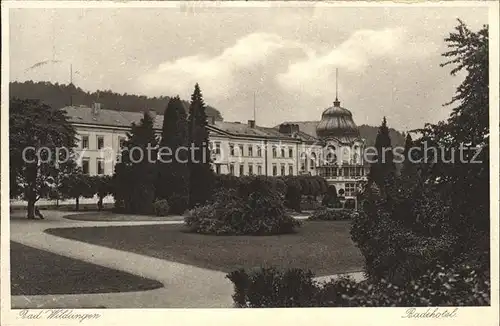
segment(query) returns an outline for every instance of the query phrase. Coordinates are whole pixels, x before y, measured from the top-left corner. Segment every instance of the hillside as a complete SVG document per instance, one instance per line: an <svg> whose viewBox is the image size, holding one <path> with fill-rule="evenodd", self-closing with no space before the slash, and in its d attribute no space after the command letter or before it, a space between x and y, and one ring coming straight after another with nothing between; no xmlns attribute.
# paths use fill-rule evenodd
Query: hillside
<svg viewBox="0 0 500 326"><path fill-rule="evenodd" d="M360 134L362 138L366 139L366 146L374 146L379 127L378 126L360 125L359 128ZM392 128L389 128L389 134L391 141L393 147L398 146L404 146L405 142L405 136L400 132Z"/></svg>
<svg viewBox="0 0 500 326"><path fill-rule="evenodd" d="M98 99L103 109L107 109L137 112L141 112L145 109L155 109L158 114L163 114L170 98L169 96L155 97L149 97L136 95L115 93L109 90L90 93L73 85L57 84L59 83L24 81L26 82L10 82L10 97L16 97L22 99L39 99L43 102L52 107L59 108L70 105L71 101L73 105L84 105L89 106ZM218 120L223 120L221 113L215 108L207 106L207 115L214 117ZM188 108L189 102L183 101Z"/></svg>

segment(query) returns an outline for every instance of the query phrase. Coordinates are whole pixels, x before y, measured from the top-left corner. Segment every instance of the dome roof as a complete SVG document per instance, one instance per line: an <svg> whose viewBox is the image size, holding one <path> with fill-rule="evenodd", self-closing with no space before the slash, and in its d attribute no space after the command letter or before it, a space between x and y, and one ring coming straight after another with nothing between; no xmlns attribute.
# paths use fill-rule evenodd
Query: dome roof
<svg viewBox="0 0 500 326"><path fill-rule="evenodd" d="M336 99L333 106L328 108L323 112L321 121L317 124L316 131L317 135L321 138L327 138L334 137L339 139L343 139L348 141L352 141L359 137L359 132L358 128L354 122L350 111L340 106L340 102Z"/></svg>

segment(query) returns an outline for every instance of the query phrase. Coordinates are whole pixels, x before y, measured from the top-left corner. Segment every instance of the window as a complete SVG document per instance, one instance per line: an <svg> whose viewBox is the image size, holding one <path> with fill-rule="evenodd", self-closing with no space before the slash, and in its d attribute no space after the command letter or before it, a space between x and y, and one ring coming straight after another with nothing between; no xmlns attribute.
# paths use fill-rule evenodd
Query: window
<svg viewBox="0 0 500 326"><path fill-rule="evenodd" d="M286 157L285 152L285 150L282 146L281 151L281 156L282 158Z"/></svg>
<svg viewBox="0 0 500 326"><path fill-rule="evenodd" d="M277 176L277 165L275 164L273 164L273 176Z"/></svg>
<svg viewBox="0 0 500 326"><path fill-rule="evenodd" d="M84 174L89 174L89 159L87 158L83 158L82 161L82 170Z"/></svg>
<svg viewBox="0 0 500 326"><path fill-rule="evenodd" d="M230 164L229 167L229 173L230 175L234 175L235 173L235 168L234 164Z"/></svg>
<svg viewBox="0 0 500 326"><path fill-rule="evenodd" d="M289 175L293 175L293 165L289 165Z"/></svg>
<svg viewBox="0 0 500 326"><path fill-rule="evenodd" d="M229 144L230 151L230 155L233 156L235 155L234 144Z"/></svg>
<svg viewBox="0 0 500 326"><path fill-rule="evenodd" d="M283 163L281 166L281 174L283 177L286 173L285 170L285 166Z"/></svg>
<svg viewBox="0 0 500 326"><path fill-rule="evenodd" d="M251 175L253 175L253 165L249 164L248 170L248 174Z"/></svg>
<svg viewBox="0 0 500 326"><path fill-rule="evenodd" d="M215 167L216 172L217 174L221 174L221 168L220 164L216 164Z"/></svg>
<svg viewBox="0 0 500 326"><path fill-rule="evenodd" d="M82 149L88 149L89 147L89 137L85 135L83 135L81 141Z"/></svg>
<svg viewBox="0 0 500 326"><path fill-rule="evenodd" d="M244 166L243 164L239 166L239 175L242 176L244 175Z"/></svg>
<svg viewBox="0 0 500 326"><path fill-rule="evenodd" d="M215 154L220 154L221 152L221 146L220 142L216 142L215 145Z"/></svg>
<svg viewBox="0 0 500 326"><path fill-rule="evenodd" d="M262 150L261 146L257 146L257 155L258 157L262 157Z"/></svg>
<svg viewBox="0 0 500 326"><path fill-rule="evenodd" d="M305 171L305 164L303 161L301 164L301 169L300 167L301 171Z"/></svg>
<svg viewBox="0 0 500 326"><path fill-rule="evenodd" d="M244 156L244 145L241 145L240 143L239 148L239 156Z"/></svg>
<svg viewBox="0 0 500 326"><path fill-rule="evenodd" d="M292 158L293 156L293 148L291 147L290 146L288 150L289 154L289 157Z"/></svg>
<svg viewBox="0 0 500 326"><path fill-rule="evenodd" d="M257 167L257 173L258 175L262 175L262 167L263 166L259 165Z"/></svg>
<svg viewBox="0 0 500 326"><path fill-rule="evenodd" d="M97 149L99 150L104 148L104 137L102 136L97 136Z"/></svg>
<svg viewBox="0 0 500 326"><path fill-rule="evenodd" d="M98 159L97 162L97 174L99 175L103 175L104 173L104 163L103 159Z"/></svg>
<svg viewBox="0 0 500 326"><path fill-rule="evenodd" d="M346 183L345 188L345 196L354 196L356 191L356 183Z"/></svg>
<svg viewBox="0 0 500 326"><path fill-rule="evenodd" d="M343 174L345 177L349 177L350 176L349 173L349 169L348 167L344 167L343 170Z"/></svg>
<svg viewBox="0 0 500 326"><path fill-rule="evenodd" d="M248 156L252 157L253 155L253 147L254 146L250 145L248 147Z"/></svg>
<svg viewBox="0 0 500 326"><path fill-rule="evenodd" d="M272 154L273 158L276 158L277 156L277 150L276 146L273 146L272 150Z"/></svg>

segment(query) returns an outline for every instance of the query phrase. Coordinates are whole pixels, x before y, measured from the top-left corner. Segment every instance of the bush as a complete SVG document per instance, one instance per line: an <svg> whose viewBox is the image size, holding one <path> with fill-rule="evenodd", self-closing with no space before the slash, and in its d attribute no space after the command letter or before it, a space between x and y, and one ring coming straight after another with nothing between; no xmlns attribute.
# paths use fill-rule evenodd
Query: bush
<svg viewBox="0 0 500 326"><path fill-rule="evenodd" d="M353 210L340 209L324 208L320 208L315 211L308 219L311 220L323 220L332 221L349 220L353 218L357 213L352 211Z"/></svg>
<svg viewBox="0 0 500 326"><path fill-rule="evenodd" d="M158 216L165 216L169 214L170 208L168 201L164 199L162 199L155 201L153 204L154 211L157 217Z"/></svg>
<svg viewBox="0 0 500 326"><path fill-rule="evenodd" d="M235 290L233 297L236 306L249 308L294 307L410 307L443 306L490 306L490 284L488 275L480 274L468 265L453 269L436 265L432 271L428 271L421 277L404 285L399 287L384 280L377 282L365 281L358 283L347 276L324 283L320 283L313 280L313 273L297 269L282 271L271 268L256 270L248 273L240 269L225 276L233 282Z"/></svg>
<svg viewBox="0 0 500 326"><path fill-rule="evenodd" d="M269 179L258 177L249 177L237 189L232 189L218 190L210 204L191 210L185 218L185 223L191 232L221 235L264 235L289 233L294 232L295 228L300 226L300 222L285 213L282 199L278 193L269 183Z"/></svg>

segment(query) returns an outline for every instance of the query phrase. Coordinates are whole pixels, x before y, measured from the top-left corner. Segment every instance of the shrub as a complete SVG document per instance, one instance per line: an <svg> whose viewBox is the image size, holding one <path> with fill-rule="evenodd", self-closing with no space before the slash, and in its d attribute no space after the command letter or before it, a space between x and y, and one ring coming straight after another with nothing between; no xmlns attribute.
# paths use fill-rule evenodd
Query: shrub
<svg viewBox="0 0 500 326"><path fill-rule="evenodd" d="M324 283L320 283L313 280L313 274L309 271L294 269L284 271L268 268L247 272L239 269L225 276L233 282L235 291L233 297L236 306L249 308L258 307L262 308L281 307L399 307L452 306L485 306L490 305L490 288L489 275L481 274L469 266L461 266L457 268L447 268L440 266L434 266L433 270L427 272L421 277L402 286L392 284L383 279L377 282L365 281L358 283L348 277L343 277Z"/></svg>
<svg viewBox="0 0 500 326"><path fill-rule="evenodd" d="M350 220L357 213L352 211L353 210L340 209L324 208L320 208L315 211L308 219L311 220L324 220L331 221Z"/></svg>
<svg viewBox="0 0 500 326"><path fill-rule="evenodd" d="M164 199L162 199L155 201L153 204L154 211L157 217L158 216L165 216L169 214L170 208L168 201Z"/></svg>
<svg viewBox="0 0 500 326"><path fill-rule="evenodd" d="M213 200L207 205L191 210L185 218L185 223L191 232L221 235L241 235L245 234L254 235L280 234L293 232L301 223L285 213L282 198L270 183L270 179L259 177L249 177L244 180L237 189L231 189L219 190L214 196Z"/></svg>

